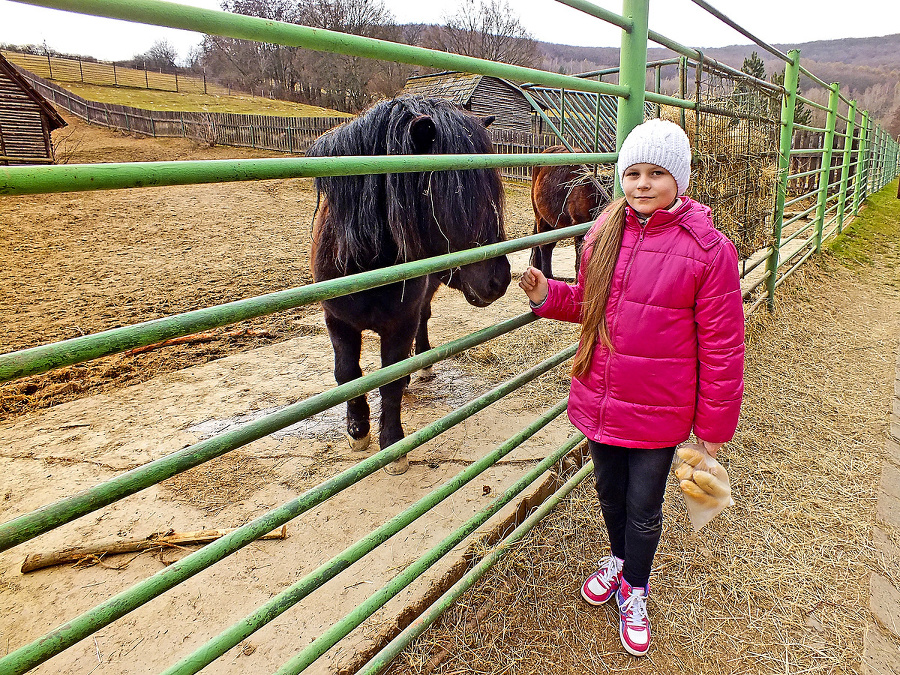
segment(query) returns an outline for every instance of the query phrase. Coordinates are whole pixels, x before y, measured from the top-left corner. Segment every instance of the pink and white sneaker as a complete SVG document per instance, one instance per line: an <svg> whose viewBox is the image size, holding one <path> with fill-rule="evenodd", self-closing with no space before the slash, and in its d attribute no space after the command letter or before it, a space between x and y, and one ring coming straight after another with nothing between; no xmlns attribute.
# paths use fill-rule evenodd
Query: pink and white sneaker
<svg viewBox="0 0 900 675"><path fill-rule="evenodd" d="M647 598L649 591L649 587L633 587L622 577L616 597L620 613L620 639L626 651L635 656L643 656L648 652L651 639L650 624L647 612Z"/></svg>
<svg viewBox="0 0 900 675"><path fill-rule="evenodd" d="M599 563L599 569L587 577L581 588L581 594L585 601L593 605L601 605L609 600L615 593L620 585L623 560L613 556L606 556Z"/></svg>

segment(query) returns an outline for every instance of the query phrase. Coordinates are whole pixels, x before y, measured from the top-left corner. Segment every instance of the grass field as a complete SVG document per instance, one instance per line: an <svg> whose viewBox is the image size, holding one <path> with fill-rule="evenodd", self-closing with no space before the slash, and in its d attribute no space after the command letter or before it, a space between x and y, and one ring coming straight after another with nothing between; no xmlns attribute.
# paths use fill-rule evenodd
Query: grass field
<svg viewBox="0 0 900 675"><path fill-rule="evenodd" d="M194 112L211 112L304 117L327 117L350 116L349 114L325 108L286 101L239 94L225 95L194 93L183 93L155 90L93 85L69 82L59 82L69 91L91 101L123 105L152 110Z"/></svg>
<svg viewBox="0 0 900 675"><path fill-rule="evenodd" d="M179 77L172 74L118 67L110 63L97 63L57 57L48 57L2 50L2 54L10 61L41 77L52 81L87 100L122 105L151 110L189 112L210 112L305 117L338 117L351 115L324 108L240 94L231 94L222 86L195 76L183 74Z"/></svg>

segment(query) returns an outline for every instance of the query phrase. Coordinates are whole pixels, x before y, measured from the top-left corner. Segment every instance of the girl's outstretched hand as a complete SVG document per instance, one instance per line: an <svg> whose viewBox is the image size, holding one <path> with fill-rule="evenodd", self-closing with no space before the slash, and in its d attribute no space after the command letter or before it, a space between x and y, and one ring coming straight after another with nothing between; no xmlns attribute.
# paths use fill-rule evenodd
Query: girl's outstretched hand
<svg viewBox="0 0 900 675"><path fill-rule="evenodd" d="M549 290L549 285L547 280L541 271L529 265L523 273L519 282L519 286L523 289L530 301L536 305L542 304L546 298Z"/></svg>

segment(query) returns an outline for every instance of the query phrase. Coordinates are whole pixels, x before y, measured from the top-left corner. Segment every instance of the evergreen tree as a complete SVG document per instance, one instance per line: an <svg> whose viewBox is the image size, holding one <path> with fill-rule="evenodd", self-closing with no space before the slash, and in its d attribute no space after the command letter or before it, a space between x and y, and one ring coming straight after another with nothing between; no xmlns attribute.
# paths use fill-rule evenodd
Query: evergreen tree
<svg viewBox="0 0 900 675"><path fill-rule="evenodd" d="M795 102L794 117L794 123L808 126L812 120L811 111L800 101ZM784 69L772 73L771 82L779 86L784 86L785 74ZM802 91L798 83L797 94L800 95Z"/></svg>
<svg viewBox="0 0 900 675"><path fill-rule="evenodd" d="M758 79L765 79L766 75L765 70L765 64L756 51L753 51L750 57L744 59L741 71Z"/></svg>

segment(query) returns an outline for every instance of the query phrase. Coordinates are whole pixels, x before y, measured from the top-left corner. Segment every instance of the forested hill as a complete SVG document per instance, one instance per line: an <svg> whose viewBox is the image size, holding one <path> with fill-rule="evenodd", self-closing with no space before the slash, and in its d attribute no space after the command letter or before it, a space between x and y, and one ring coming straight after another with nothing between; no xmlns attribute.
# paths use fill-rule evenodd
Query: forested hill
<svg viewBox="0 0 900 675"><path fill-rule="evenodd" d="M799 44L780 44L774 46L784 52L793 49L799 49L803 63L813 62L842 64L887 72L900 71L900 34L879 37L855 38L817 41ZM567 72L577 72L618 65L618 48L575 46L538 42L540 49L546 56L548 66L565 67ZM734 45L726 47L703 49L703 53L719 61L739 68L745 59L755 50L763 58L769 71L782 62L755 45ZM668 49L650 47L648 54L650 60L662 59L673 55ZM589 66L582 71L581 65Z"/></svg>
<svg viewBox="0 0 900 675"><path fill-rule="evenodd" d="M867 110L895 136L900 134L900 34L875 37L817 41L799 44L785 44L773 45L783 52L799 48L803 65L824 82L840 82L842 94L858 100L861 109ZM617 48L597 48L546 43L537 43L544 57L542 65L545 69L575 74L618 65L619 54ZM765 63L767 76L783 70L785 62L754 45L735 45L727 47L704 49L703 54L738 69L755 50ZM802 77L801 84L804 95L823 103L827 100L826 92ZM669 58L674 54L665 48L650 48L648 55L649 60ZM676 86L673 74L663 80L664 89Z"/></svg>

